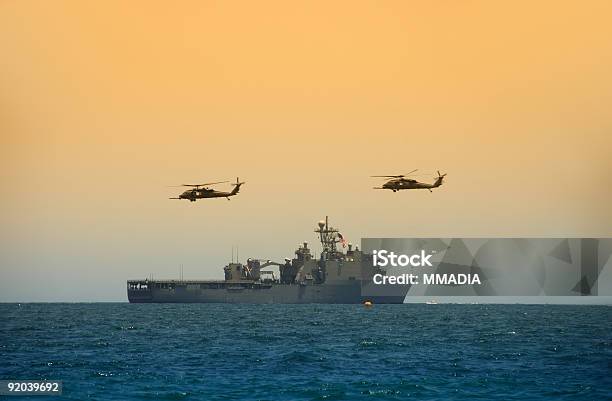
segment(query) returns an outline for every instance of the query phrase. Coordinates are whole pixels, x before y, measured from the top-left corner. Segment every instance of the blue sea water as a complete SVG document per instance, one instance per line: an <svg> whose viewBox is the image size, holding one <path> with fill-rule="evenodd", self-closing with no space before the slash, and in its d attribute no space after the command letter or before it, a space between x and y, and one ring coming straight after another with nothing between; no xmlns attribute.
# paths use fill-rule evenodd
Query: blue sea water
<svg viewBox="0 0 612 401"><path fill-rule="evenodd" d="M86 400L397 400L488 399L511 400L612 400L612 307L603 306L501 305L376 305L370 309L359 305L320 305L118 304L93 304L0 304L0 379L54 379L63 381L63 395L55 399ZM33 396L14 399L50 400L55 397Z"/></svg>

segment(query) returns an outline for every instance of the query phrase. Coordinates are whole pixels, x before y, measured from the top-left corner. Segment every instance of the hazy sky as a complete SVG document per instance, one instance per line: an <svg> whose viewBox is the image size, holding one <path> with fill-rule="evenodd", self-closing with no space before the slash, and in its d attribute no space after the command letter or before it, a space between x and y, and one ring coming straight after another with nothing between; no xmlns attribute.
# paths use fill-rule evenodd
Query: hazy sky
<svg viewBox="0 0 612 401"><path fill-rule="evenodd" d="M27 1L0 1L0 301L77 300L126 300L125 279L149 276L175 278L182 262L186 278L219 278L235 244L242 256L283 260L303 240L315 243L314 226L326 213L353 243L366 236L612 236L612 74L612 1L337 1L277 2ZM192 203L166 199L180 191L168 185L236 178L247 181L238 197ZM417 168L428 174L417 178L431 182L436 168L448 173L446 185L434 191L392 193L370 189L380 183L369 175L402 173Z"/></svg>

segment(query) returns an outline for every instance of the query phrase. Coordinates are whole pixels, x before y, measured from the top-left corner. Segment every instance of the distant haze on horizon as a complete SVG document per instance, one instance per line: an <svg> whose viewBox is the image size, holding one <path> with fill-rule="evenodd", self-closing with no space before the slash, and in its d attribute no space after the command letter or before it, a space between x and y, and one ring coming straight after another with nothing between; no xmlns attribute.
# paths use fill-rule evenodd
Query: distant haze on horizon
<svg viewBox="0 0 612 401"><path fill-rule="evenodd" d="M232 246L239 246L241 260L251 257L282 261L304 240L320 252L313 229L325 215L355 244L362 237L472 237L477 236L612 237L612 73L612 3L608 1L567 2L409 1L215 2L23 1L0 2L0 160L1 166L0 301L126 301L125 279L146 277L177 278L182 263L185 278L222 278L222 267L230 260ZM247 181L238 197L190 202L167 199L183 190L169 185L236 179ZM417 179L432 182L437 169L448 174L446 184L434 191L390 192L372 190L381 183L369 175L402 173L417 168L426 174Z"/></svg>

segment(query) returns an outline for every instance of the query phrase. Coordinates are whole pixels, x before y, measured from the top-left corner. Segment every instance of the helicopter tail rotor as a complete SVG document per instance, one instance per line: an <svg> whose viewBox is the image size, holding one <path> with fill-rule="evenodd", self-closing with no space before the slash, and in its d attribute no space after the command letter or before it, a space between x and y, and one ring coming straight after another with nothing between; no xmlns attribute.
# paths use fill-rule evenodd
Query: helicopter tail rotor
<svg viewBox="0 0 612 401"><path fill-rule="evenodd" d="M238 176L236 179L236 183L232 184L235 185L234 189L230 192L230 196L235 195L239 192L241 185L245 184L245 182L240 182Z"/></svg>
<svg viewBox="0 0 612 401"><path fill-rule="evenodd" d="M433 187L438 187L442 185L443 183L443 181L444 177L448 174L440 174L439 170L438 172L437 170L438 177L437 177L435 182L433 185Z"/></svg>

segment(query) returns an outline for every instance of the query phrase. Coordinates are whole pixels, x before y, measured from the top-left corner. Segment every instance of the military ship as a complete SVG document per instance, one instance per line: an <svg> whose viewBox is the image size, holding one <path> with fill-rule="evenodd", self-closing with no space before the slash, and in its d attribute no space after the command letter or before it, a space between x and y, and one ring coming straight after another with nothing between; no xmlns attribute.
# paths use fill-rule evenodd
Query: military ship
<svg viewBox="0 0 612 401"><path fill-rule="evenodd" d="M373 275L380 272L371 263L371 255L366 254L346 242L339 230L330 226L327 217L315 229L321 243L322 249L319 259L314 257L307 242L302 243L295 252L295 257L280 263L267 260L248 259L245 264L233 262L224 267L225 280L158 280L148 279L127 281L127 295L130 303L271 303L289 304L308 303L340 304L363 303L402 303L405 296L405 290L395 294L388 291L370 291ZM270 266L277 266L278 274L270 270L263 270Z"/></svg>

